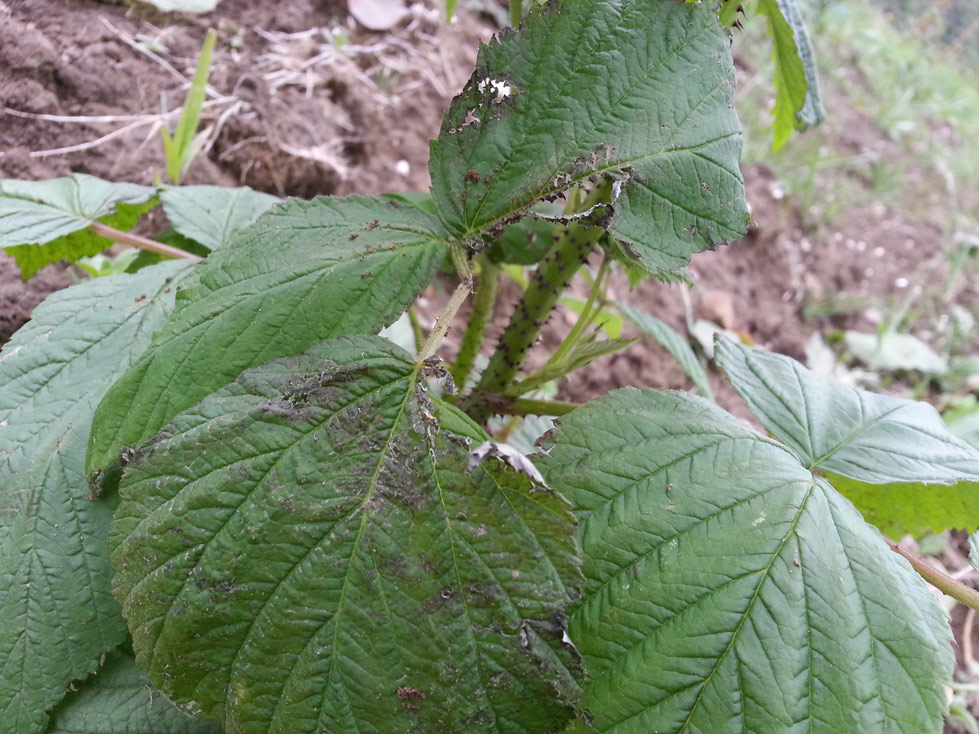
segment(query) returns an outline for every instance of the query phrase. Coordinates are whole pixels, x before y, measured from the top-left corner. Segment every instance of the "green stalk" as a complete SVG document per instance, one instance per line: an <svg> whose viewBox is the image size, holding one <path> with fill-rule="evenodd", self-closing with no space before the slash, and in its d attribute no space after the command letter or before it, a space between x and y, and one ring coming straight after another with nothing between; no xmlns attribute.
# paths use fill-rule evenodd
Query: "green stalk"
<svg viewBox="0 0 979 734"><path fill-rule="evenodd" d="M584 263L605 230L594 223L608 214L605 206L599 206L587 217L571 222L555 240L538 265L502 336L487 368L474 391L460 402L460 407L479 423L485 422L494 411L487 399L488 394L504 394L524 363L543 326L549 318L560 296L580 267ZM597 187L586 198L584 202L578 203L580 191L573 193L569 208L573 211L586 211L609 198L611 185L605 184Z"/></svg>
<svg viewBox="0 0 979 734"><path fill-rule="evenodd" d="M523 11L522 0L510 0L509 6L510 10L510 24L515 28L519 27L523 16Z"/></svg>
<svg viewBox="0 0 979 734"><path fill-rule="evenodd" d="M421 351L426 340L421 324L414 306L408 308L408 316L415 338L417 352Z"/></svg>
<svg viewBox="0 0 979 734"><path fill-rule="evenodd" d="M562 416L581 406L577 403L566 401L523 398L510 398L499 395L488 395L487 400L494 413L515 416L540 415L549 416Z"/></svg>
<svg viewBox="0 0 979 734"><path fill-rule="evenodd" d="M979 611L979 592L965 585L933 567L921 558L905 550L892 540L887 539L888 544L892 550L906 559L917 573L927 582L942 592L968 607Z"/></svg>
<svg viewBox="0 0 979 734"><path fill-rule="evenodd" d="M498 289L500 266L490 262L485 256L479 256L478 261L480 269L476 284L472 310L467 327L463 335L458 356L451 370L455 383L460 390L464 389L483 342L486 329L491 319Z"/></svg>
<svg viewBox="0 0 979 734"><path fill-rule="evenodd" d="M592 308L599 292L601 292L605 277L609 270L609 258L607 255L603 260L590 290L589 295L581 314L564 340L548 361L547 366L553 365L571 351L592 320Z"/></svg>

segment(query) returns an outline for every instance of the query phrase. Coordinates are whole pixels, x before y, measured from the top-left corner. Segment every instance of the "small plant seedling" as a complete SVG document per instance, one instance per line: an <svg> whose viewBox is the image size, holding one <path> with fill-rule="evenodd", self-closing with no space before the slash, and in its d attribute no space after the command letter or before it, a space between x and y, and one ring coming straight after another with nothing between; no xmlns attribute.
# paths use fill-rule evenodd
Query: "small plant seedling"
<svg viewBox="0 0 979 734"><path fill-rule="evenodd" d="M194 76L187 94L175 132L172 136L165 126L161 127L167 175L172 183L179 184L181 177L189 168L200 149L203 143L196 134L200 120L202 107L206 97L207 82L210 70L211 60L217 37L213 30L209 30L205 38Z"/></svg>
<svg viewBox="0 0 979 734"><path fill-rule="evenodd" d="M893 550L862 514L890 504L889 525L900 529L933 509L936 494L955 501L928 515L930 530L976 525L979 452L949 432L931 406L837 385L780 356L720 337L713 357L767 431L760 434L712 403L704 367L682 339L650 314L606 298L610 272L681 281L695 253L740 237L748 226L729 39L730 7L670 0L566 0L529 11L521 24L480 49L473 76L453 102L431 147L430 193L279 201L246 189L171 186L158 190L77 176L35 184L0 181L0 242L36 264L70 251L99 225L159 199L173 228L167 238L205 257L161 262L81 284L50 296L0 354L0 469L4 476L0 540L0 734L106 731L142 734L373 732L635 733L940 732L953 660L949 626L923 578L970 605L977 594ZM619 337L623 318L668 347L702 394L626 387L582 405L553 399L552 382L633 342ZM563 298L580 316L560 346L535 370L525 369L541 330ZM448 261L460 282L427 334L411 307ZM524 284L490 359L481 354L504 273ZM443 361L445 334L467 299L473 301L455 362ZM570 301L565 288L589 260L598 264L587 299ZM396 321L409 332L405 348L378 333ZM769 17L793 4L772 2Z"/></svg>

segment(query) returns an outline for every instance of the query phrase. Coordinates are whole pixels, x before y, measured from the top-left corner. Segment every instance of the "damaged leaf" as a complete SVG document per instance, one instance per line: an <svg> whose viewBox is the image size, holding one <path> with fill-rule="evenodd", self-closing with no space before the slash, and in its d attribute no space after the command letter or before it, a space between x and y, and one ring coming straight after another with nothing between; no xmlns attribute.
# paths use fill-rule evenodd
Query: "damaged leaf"
<svg viewBox="0 0 979 734"><path fill-rule="evenodd" d="M428 284L439 261L448 252L446 239L437 218L402 200L351 196L346 198L323 197L307 202L292 200L268 213L195 268L194 276L178 296L176 310L149 350L110 391L96 413L87 467L89 474L114 463L122 446L135 446L154 435L173 416L233 379L240 371L278 357L299 352L315 342L348 333L375 333L398 318Z"/></svg>
<svg viewBox="0 0 979 734"><path fill-rule="evenodd" d="M735 78L727 35L706 3L691 4L650 0L565 0L555 12L528 15L519 32L508 30L480 50L476 71L461 94L454 100L431 151L432 193L440 216L452 234L464 240L522 216L532 204L600 176L612 176L620 186L610 230L627 254L655 275L685 267L692 253L743 235L748 221L740 169L741 129L733 104Z"/></svg>
<svg viewBox="0 0 979 734"><path fill-rule="evenodd" d="M367 731L536 732L556 730L573 715L578 688L576 655L564 641L566 607L576 598L580 575L571 509L559 495L531 491L528 479L495 463L469 469L469 441L439 428L440 407L425 396L417 365L400 349L379 337L344 337L250 370L179 416L138 453L121 481L121 502L110 540L116 592L128 620L139 664L148 670L152 681L187 710L199 710L221 721L228 732L270 734ZM474 427L453 411L448 420L470 431Z"/></svg>

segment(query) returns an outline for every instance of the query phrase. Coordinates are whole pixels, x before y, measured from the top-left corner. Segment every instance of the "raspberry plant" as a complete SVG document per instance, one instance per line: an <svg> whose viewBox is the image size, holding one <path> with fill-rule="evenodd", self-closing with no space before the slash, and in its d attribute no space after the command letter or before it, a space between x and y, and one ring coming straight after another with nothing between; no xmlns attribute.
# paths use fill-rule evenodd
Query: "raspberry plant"
<svg viewBox="0 0 979 734"><path fill-rule="evenodd" d="M964 500L942 523L974 526L979 452L947 432L933 408L828 383L786 358L722 339L715 359L772 437L747 427L702 396L629 387L580 406L541 397L540 386L632 342L590 328L610 307L595 298L613 265L662 279L683 279L691 255L742 235L747 224L729 37L710 6L671 0L564 0L481 48L476 70L431 145L432 194L276 201L252 191L114 185L81 175L40 184L2 182L0 234L32 268L78 250L97 251L159 196L173 227L168 243L207 255L201 262L163 262L75 286L50 297L0 354L0 456L4 457L0 552L0 732L461 732L939 732L953 659L948 624L914 565L896 553L833 484L927 494L933 485ZM578 324L544 367L527 374L523 364L572 276L596 250L605 257ZM377 334L407 309L448 261L461 283L415 355ZM477 357L501 272L515 263L535 268L489 363L480 372ZM487 427L493 414L561 416L530 458L495 440ZM652 316L622 305L624 315L664 340L706 394L706 380L696 358ZM457 361L447 366L439 357L448 324L475 288L476 295ZM975 605L973 591L920 567L939 588Z"/></svg>

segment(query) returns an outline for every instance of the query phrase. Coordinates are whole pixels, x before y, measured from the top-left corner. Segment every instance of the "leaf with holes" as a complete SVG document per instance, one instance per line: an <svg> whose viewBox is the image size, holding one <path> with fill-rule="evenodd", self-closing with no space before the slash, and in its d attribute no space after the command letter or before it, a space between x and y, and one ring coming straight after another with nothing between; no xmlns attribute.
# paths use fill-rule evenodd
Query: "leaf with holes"
<svg viewBox="0 0 979 734"><path fill-rule="evenodd" d="M232 380L242 370L284 355L296 354L317 341L347 333L375 333L398 318L428 284L439 261L447 254L447 241L436 218L403 200L361 197L323 198L307 202L292 200L270 212L197 267L193 280L179 293L177 309L146 355L112 388L96 413L87 467L90 473L112 465L123 446L135 446L152 436L176 414Z"/></svg>
<svg viewBox="0 0 979 734"><path fill-rule="evenodd" d="M979 450L950 433L936 410L927 404L848 387L818 377L791 358L738 344L728 339L717 339L714 358L767 430L787 445L807 468L839 474L863 482L878 484L909 482L952 485L964 480L979 482Z"/></svg>
<svg viewBox="0 0 979 734"><path fill-rule="evenodd" d="M0 714L0 733L21 734L44 731L48 710L66 694L68 681L83 678L94 670L101 654L123 642L127 630L109 588L110 569L105 544L113 503L111 498L95 501L85 480L84 461L91 416L104 393L148 344L153 331L162 325L173 305L176 279L187 271L187 263L169 263L145 269L138 274L106 277L55 293L34 310L33 317L0 352L0 538Z"/></svg>
<svg viewBox="0 0 979 734"><path fill-rule="evenodd" d="M788 449L750 429L708 401L686 393L625 389L600 398L560 419L538 464L548 484L571 500L580 523L586 581L583 596L573 614L569 633L583 656L589 675L583 703L595 732L645 734L652 731L757 734L856 732L940 733L945 689L953 667L950 631L935 600L922 581L825 480L813 476Z"/></svg>
<svg viewBox="0 0 979 734"><path fill-rule="evenodd" d="M153 689L145 672L139 669L130 655L116 651L106 655L104 665L74 692L70 693L52 714L51 723L45 734L221 734L221 729L213 720L189 716L178 709L158 691Z"/></svg>
<svg viewBox="0 0 979 734"><path fill-rule="evenodd" d="M45 181L0 180L0 246L16 259L25 280L43 267L62 259L72 262L82 257L95 255L112 245L112 241L91 231L88 227L97 221L123 231L131 228L152 205L153 188L133 184L108 182L89 175L76 173L71 176Z"/></svg>
<svg viewBox="0 0 979 734"><path fill-rule="evenodd" d="M465 240L523 215L531 205L597 176L611 176L622 186L609 230L633 258L653 274L666 274L686 265L692 253L743 235L748 220L739 161L742 130L733 106L735 77L727 37L707 3L690 4L655 0L565 0L558 11L527 17L518 33L511 29L480 49L476 71L449 109L438 138L431 145L432 192L438 212L452 234Z"/></svg>
<svg viewBox="0 0 979 734"><path fill-rule="evenodd" d="M527 479L494 460L469 469L469 441L439 428L439 406L428 400L416 366L403 351L380 337L344 337L250 370L179 416L139 452L120 483L121 502L110 540L116 590L133 635L137 659L157 686L189 710L200 710L222 722L229 733L404 731L550 731L571 718L577 692L575 653L564 641L566 608L576 596L580 573L570 509L559 495L531 487ZM452 410L448 420L471 432L473 425Z"/></svg>

